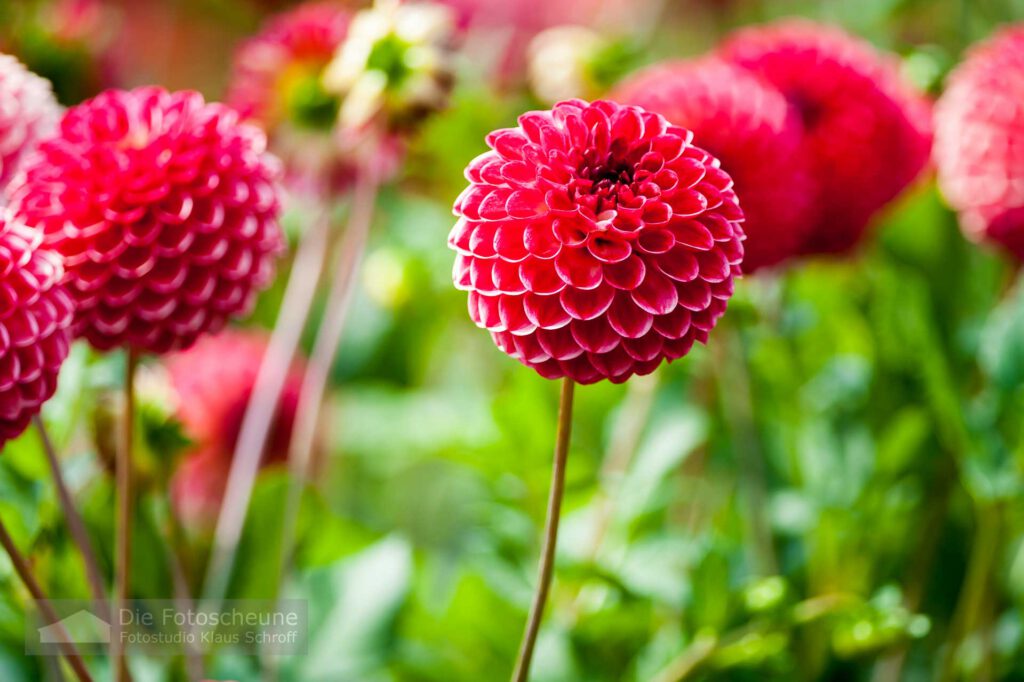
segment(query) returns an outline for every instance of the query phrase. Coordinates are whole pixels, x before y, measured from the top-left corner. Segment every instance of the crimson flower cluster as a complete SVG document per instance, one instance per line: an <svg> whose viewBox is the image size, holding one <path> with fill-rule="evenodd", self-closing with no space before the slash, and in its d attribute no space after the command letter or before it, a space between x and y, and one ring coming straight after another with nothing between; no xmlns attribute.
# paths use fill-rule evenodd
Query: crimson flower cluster
<svg viewBox="0 0 1024 682"><path fill-rule="evenodd" d="M1019 25L1004 30L991 39L973 49L965 61L949 76L947 89L936 106L936 138L934 152L940 186L946 199L960 213L962 229L973 239L988 239L1004 247L1018 258L1024 259L1024 124L1020 104L1024 91L1024 26Z"/></svg>
<svg viewBox="0 0 1024 682"><path fill-rule="evenodd" d="M29 421L55 392L59 370L69 351L73 303L61 283L63 272L59 257L41 246L42 236L5 210L0 210L0 445L24 431Z"/></svg>
<svg viewBox="0 0 1024 682"><path fill-rule="evenodd" d="M857 243L874 215L913 181L927 163L931 142L930 105L901 79L894 59L875 50L871 45L836 28L799 20L792 20L739 31L720 48L718 56L751 72L781 92L798 114L803 128L803 147L810 160L812 173L818 182L816 219L799 250L804 253L834 253L846 251Z"/></svg>
<svg viewBox="0 0 1024 682"><path fill-rule="evenodd" d="M265 138L257 128L239 123L237 111L223 105L207 104L197 92L169 92L149 86L131 91L109 91L67 111L55 136L45 141L10 192L11 206L19 217L42 234L44 244L63 258L68 290L76 303L74 331L102 350L123 346L139 352L160 353L189 346L203 333L219 330L230 316L244 313L272 275L274 258L284 246L277 218L280 210L275 184L277 165L265 152Z"/></svg>
<svg viewBox="0 0 1024 682"><path fill-rule="evenodd" d="M0 193L9 184L37 143L55 127L60 116L60 109L55 99L49 82L26 69L19 61L10 55L0 54Z"/></svg>
<svg viewBox="0 0 1024 682"><path fill-rule="evenodd" d="M576 100L558 103L552 110L523 114L517 128L498 130L486 138L491 149L471 162L466 172L470 184L454 204L458 221L448 239L456 253L454 284L469 293L469 313L478 326L487 329L500 349L549 378L567 377L584 384L606 379L616 382L653 371L661 362L686 356L695 341L703 342L725 310L743 255L742 213L730 178L714 157L692 143L692 133L640 108L602 101L590 104Z"/></svg>

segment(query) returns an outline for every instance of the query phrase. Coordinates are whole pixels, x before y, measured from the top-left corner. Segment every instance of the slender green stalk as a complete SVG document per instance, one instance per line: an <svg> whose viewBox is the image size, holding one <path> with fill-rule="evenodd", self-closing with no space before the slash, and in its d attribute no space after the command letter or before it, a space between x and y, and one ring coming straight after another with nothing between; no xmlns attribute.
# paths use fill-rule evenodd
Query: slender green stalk
<svg viewBox="0 0 1024 682"><path fill-rule="evenodd" d="M717 390L722 406L722 412L737 460L745 523L750 541L751 561L757 573L764 576L777 574L779 570L768 516L765 512L768 502L764 457L755 423L752 390L748 367L748 350L743 330L725 323L720 330L720 350L726 355L718 361Z"/></svg>
<svg viewBox="0 0 1024 682"><path fill-rule="evenodd" d="M133 482L133 458L135 413L134 388L138 357L134 350L128 349L126 353L125 379L123 389L123 412L119 446L116 453L115 471L117 497L115 583L115 614L120 614L128 602L130 591L131 563L131 540L134 505ZM111 645L112 664L117 669L116 682L127 682L131 678L121 636L120 619L119 615L114 620L114 629Z"/></svg>
<svg viewBox="0 0 1024 682"><path fill-rule="evenodd" d="M529 677L529 671L535 646L552 581L562 500L564 494L565 474L570 440L574 389L575 383L566 377L562 382L552 476L542 548L538 571L538 582L512 677L513 682L526 682Z"/></svg>
<svg viewBox="0 0 1024 682"><path fill-rule="evenodd" d="M45 454L53 477L58 498L72 538L79 550L83 561L87 579L100 616L106 616L108 612L107 593L97 557L83 520L76 507L64 477L56 451L41 417L37 415L34 419L34 424L40 436Z"/></svg>
<svg viewBox="0 0 1024 682"><path fill-rule="evenodd" d="M274 329L255 381L249 404L244 415L215 532L214 543L203 586L203 600L214 612L226 594L235 563L236 554L257 474L283 387L300 342L320 279L330 224L328 209L323 207L320 215L300 242L292 267Z"/></svg>
<svg viewBox="0 0 1024 682"><path fill-rule="evenodd" d="M0 519L0 543L8 555L17 573L33 598L48 624L57 630L60 649L80 682L92 682L92 679L80 655L54 611L41 587L35 578L27 561L17 548L4 523Z"/></svg>
<svg viewBox="0 0 1024 682"><path fill-rule="evenodd" d="M1002 511L998 503L979 503L976 536L968 562L967 572L954 615L945 653L936 679L940 682L951 682L957 678L960 650L965 640L974 633L982 619L989 592L993 569L999 556L1001 539Z"/></svg>

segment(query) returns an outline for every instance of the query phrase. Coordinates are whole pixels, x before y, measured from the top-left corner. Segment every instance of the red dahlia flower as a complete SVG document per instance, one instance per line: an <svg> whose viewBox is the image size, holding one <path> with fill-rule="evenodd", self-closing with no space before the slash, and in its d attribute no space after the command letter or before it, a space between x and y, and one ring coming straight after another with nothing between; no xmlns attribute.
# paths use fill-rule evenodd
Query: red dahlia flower
<svg viewBox="0 0 1024 682"><path fill-rule="evenodd" d="M101 350L121 346L158 353L191 345L202 333L219 330L230 316L244 313L272 276L273 260L283 243L278 222L279 204L275 187L276 162L264 152L265 138L258 129L239 123L237 112L220 104L208 104L195 92L170 93L158 88L142 88L131 91L109 91L67 111L56 136L42 144L20 180L10 191L12 207L29 225L42 231L45 243L63 256L68 288L76 304L75 331Z"/></svg>
<svg viewBox="0 0 1024 682"><path fill-rule="evenodd" d="M962 228L973 239L987 238L1002 245L1019 258L1024 258L1024 119L1020 114L1020 99L1024 92L1024 27L1018 26L1003 31L972 50L966 60L949 76L947 88L936 107L936 140L934 154L941 189L949 204L960 212Z"/></svg>
<svg viewBox="0 0 1024 682"><path fill-rule="evenodd" d="M55 127L60 115L60 109L55 99L48 81L32 73L12 56L0 54L0 191L4 190L31 151L45 135L49 134Z"/></svg>
<svg viewBox="0 0 1024 682"><path fill-rule="evenodd" d="M693 132L696 142L720 160L723 168L734 180L736 193L742 201L745 233L743 271L747 274L761 267L775 264L797 253L814 222L817 188L803 150L802 123L781 93L755 76L739 68L713 58L692 62L669 62L643 70L619 85L611 96L617 101L636 105L665 116L668 120Z"/></svg>
<svg viewBox="0 0 1024 682"><path fill-rule="evenodd" d="M695 341L703 342L725 309L743 256L742 214L729 177L710 154L691 144L692 133L640 108L603 101L590 104L574 99L557 104L552 110L521 115L518 128L494 131L486 139L492 150L476 158L465 171L470 184L454 204L458 220L448 240L456 254L454 285L469 292L469 312L478 326L488 329L499 348L549 378L567 377L584 384L606 378L619 383L632 375L650 373L663 361L685 356Z"/></svg>
<svg viewBox="0 0 1024 682"><path fill-rule="evenodd" d="M741 31L725 43L720 54L727 60L752 71L781 91L800 115L805 131L805 146L813 164L814 175L821 182L819 221L802 247L805 253L845 252L857 243L873 215L902 191L917 176L927 162L930 146L930 106L900 79L894 59L877 51L869 44L838 29L797 19Z"/></svg>
<svg viewBox="0 0 1024 682"><path fill-rule="evenodd" d="M323 71L346 36L351 17L350 12L336 2L310 2L296 7L271 19L260 33L242 44L235 56L227 101L247 118L253 118L270 131L286 120L302 127L330 130L335 121L339 103L336 97L325 92L321 85Z"/></svg>
<svg viewBox="0 0 1024 682"><path fill-rule="evenodd" d="M70 340L69 329L72 319L72 302L61 284L62 270L59 257L40 247L42 236L5 211L0 211L0 445L24 431L31 417L38 413L43 403L52 396L56 388L59 369L68 354Z"/></svg>
<svg viewBox="0 0 1024 682"><path fill-rule="evenodd" d="M177 399L177 415L195 446L180 465L172 483L172 498L183 518L192 524L205 525L215 519L224 493L242 422L268 343L266 335L252 331L226 330L220 334L206 337L188 350L170 355L163 362ZM270 434L263 465L281 462L286 459L303 376L302 363L296 363L291 369L284 387Z"/></svg>

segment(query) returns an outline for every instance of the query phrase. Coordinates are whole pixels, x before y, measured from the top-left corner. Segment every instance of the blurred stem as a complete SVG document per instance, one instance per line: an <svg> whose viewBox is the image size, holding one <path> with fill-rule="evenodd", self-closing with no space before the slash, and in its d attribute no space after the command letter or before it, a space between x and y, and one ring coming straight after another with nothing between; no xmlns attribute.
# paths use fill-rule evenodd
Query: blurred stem
<svg viewBox="0 0 1024 682"><path fill-rule="evenodd" d="M988 588L1000 548L1002 517L1001 505L996 502L982 502L978 503L976 538L968 562L967 572L952 621L951 630L937 678L938 682L951 682L958 677L958 661L961 647L965 640L974 633L982 619L988 596Z"/></svg>
<svg viewBox="0 0 1024 682"><path fill-rule="evenodd" d="M184 535L173 505L166 496L159 496L160 509L156 511L162 518L154 519L154 527L159 529L169 572L172 577L175 606L179 613L193 613L194 603L188 581L186 567L181 557L180 550L184 543ZM202 654L198 649L186 640L183 645L185 659L185 672L190 682L201 682L204 678ZM189 632L197 636L195 627L189 621L185 626Z"/></svg>
<svg viewBox="0 0 1024 682"><path fill-rule="evenodd" d="M376 203L378 184L371 169L363 168L356 181L349 220L334 263L334 278L326 303L326 312L317 334L303 379L296 410L296 418L289 446L289 463L291 475L284 509L281 566L281 577L285 574L290 564L302 494L310 475L310 468L323 401L328 381L343 335L353 294L355 279L363 257Z"/></svg>
<svg viewBox="0 0 1024 682"><path fill-rule="evenodd" d="M88 582L95 601L98 615L109 620L107 597L104 580L93 546L82 518L76 508L63 474L56 450L41 417L37 414L33 420L42 442L44 451L53 477L58 498L71 535L81 554Z"/></svg>
<svg viewBox="0 0 1024 682"><path fill-rule="evenodd" d="M304 374L297 404L295 422L289 444L288 458L290 473L282 520L282 532L277 589L278 595L291 564L303 492L308 482L324 396L330 375L344 332L353 293L355 278L360 268L373 218L379 184L375 174L368 166L360 169L353 192L348 222L333 265L334 277L326 302L326 309ZM276 669L275 660L266 665L267 679L273 679Z"/></svg>
<svg viewBox="0 0 1024 682"><path fill-rule="evenodd" d="M117 449L116 460L117 515L116 524L115 614L119 614L128 602L130 587L131 559L131 540L133 509L132 470L135 414L134 391L135 376L139 358L135 351L129 348L126 352L126 359L120 445ZM116 681L125 682L131 678L121 639L120 618L114 618L114 630L111 642L112 665L117 668Z"/></svg>
<svg viewBox="0 0 1024 682"><path fill-rule="evenodd" d="M204 602L209 602L213 611L225 597L234 568L235 556L259 467L284 385L298 348L321 276L330 223L329 206L322 205L310 229L300 240L273 331L256 378L250 400L243 418L216 527L213 547L203 584Z"/></svg>
<svg viewBox="0 0 1024 682"><path fill-rule="evenodd" d="M11 560L13 567L28 590L48 625L56 629L62 652L80 682L91 682L92 679L81 657L60 620L54 611L41 587L35 578L27 561L17 548L4 523L0 519L0 542Z"/></svg>
<svg viewBox="0 0 1024 682"><path fill-rule="evenodd" d="M750 545L752 564L756 573L762 576L776 575L779 570L773 542L768 511L768 498L765 478L764 459L755 422L751 383L749 374L747 341L742 327L726 324L721 327L720 342L717 346L722 356L718 358L717 389L723 416L739 465L738 478L743 493L744 517L748 537L753 541Z"/></svg>
<svg viewBox="0 0 1024 682"><path fill-rule="evenodd" d="M952 456L948 455L942 458L938 469L933 476L934 482L932 501L928 508L924 522L921 527L920 542L914 552L911 565L904 580L904 606L911 613L917 612L921 605L949 507L949 502L956 476L956 464ZM899 682L908 653L909 644L902 644L893 652L878 662L872 675L871 682Z"/></svg>
<svg viewBox="0 0 1024 682"><path fill-rule="evenodd" d="M527 682L533 654L553 576L554 564L561 507L564 492L565 474L571 431L573 400L575 383L570 379L566 378L562 380L555 451L543 542L538 571L538 582L512 677L513 682Z"/></svg>

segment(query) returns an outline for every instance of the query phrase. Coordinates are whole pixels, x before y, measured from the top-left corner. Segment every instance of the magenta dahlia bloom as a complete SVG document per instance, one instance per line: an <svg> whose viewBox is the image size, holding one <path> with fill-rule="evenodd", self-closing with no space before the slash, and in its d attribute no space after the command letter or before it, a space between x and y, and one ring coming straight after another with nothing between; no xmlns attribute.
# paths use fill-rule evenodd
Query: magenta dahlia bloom
<svg viewBox="0 0 1024 682"><path fill-rule="evenodd" d="M60 108L55 99L48 81L32 73L15 58L5 54L0 54L0 193L8 185L27 157L44 136L53 131L60 116Z"/></svg>
<svg viewBox="0 0 1024 682"><path fill-rule="evenodd" d="M239 123L237 111L219 104L207 104L197 92L169 93L151 86L131 91L109 91L67 111L55 136L43 143L10 193L12 208L27 224L43 232L43 242L63 256L68 289L76 304L74 331L102 350L123 346L142 352L159 353L191 345L201 333L219 330L230 316L245 313L272 275L274 258L284 245L278 222L279 203L275 186L277 163L265 153L265 137L257 128Z"/></svg>
<svg viewBox="0 0 1024 682"><path fill-rule="evenodd" d="M258 34L243 43L235 55L227 102L239 110L244 117L254 119L270 131L283 122L291 122L303 127L330 129L335 122L339 103L335 97L325 92L321 84L323 72L347 34L351 13L338 2L308 2L272 18Z"/></svg>
<svg viewBox="0 0 1024 682"><path fill-rule="evenodd" d="M714 157L692 144L692 133L642 109L604 101L591 104L572 99L555 105L552 110L522 114L517 128L494 131L486 138L491 149L471 162L466 172L470 185L455 202L457 221L448 242L457 253L453 274L456 287L469 292L469 314L477 325L490 331L497 347L548 378L567 377L584 384L606 379L616 382L653 371L661 362L686 356L695 341L703 342L725 309L743 256L742 214L729 176Z"/></svg>
<svg viewBox="0 0 1024 682"><path fill-rule="evenodd" d="M833 27L800 20L793 20L739 31L719 50L722 57L755 73L782 92L799 114L805 133L805 146L820 186L818 224L809 233L802 250L808 253L830 253L846 251L858 242L872 217L916 178L928 160L931 136L929 104L900 79L894 58L878 52L870 44Z"/></svg>
<svg viewBox="0 0 1024 682"><path fill-rule="evenodd" d="M642 70L619 85L611 95L613 99L659 113L673 123L691 130L697 143L721 161L722 167L734 180L736 193L741 199L745 220L743 226L745 234L743 271L748 274L761 267L774 265L797 253L815 221L817 186L803 148L802 122L781 93L757 77L740 68L714 58L690 62L668 62Z"/></svg>
<svg viewBox="0 0 1024 682"><path fill-rule="evenodd" d="M69 351L73 304L61 283L62 271L59 256L41 247L42 236L4 210L0 210L0 345L0 448L8 440L19 435L56 389L59 370Z"/></svg>
<svg viewBox="0 0 1024 682"><path fill-rule="evenodd" d="M219 334L205 337L190 349L167 356L163 363L176 396L177 414L193 447L179 466L172 482L172 500L184 520L192 526L207 526L215 520L224 494L242 423L268 343L266 335L258 331L227 330ZM291 368L283 388L262 464L267 466L286 461L304 373L304 363L298 362Z"/></svg>
<svg viewBox="0 0 1024 682"><path fill-rule="evenodd" d="M1021 97L1024 93L1024 26L1019 25L1005 30L973 49L967 58L949 77L946 90L936 106L936 136L934 154L941 190L952 207L960 212L962 229L973 239L989 239L1001 245L1019 258L1024 259L1024 120L1019 115Z"/></svg>

